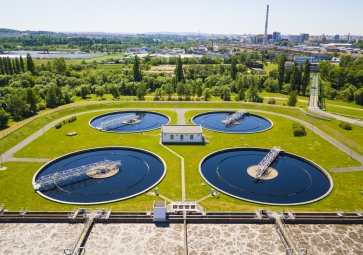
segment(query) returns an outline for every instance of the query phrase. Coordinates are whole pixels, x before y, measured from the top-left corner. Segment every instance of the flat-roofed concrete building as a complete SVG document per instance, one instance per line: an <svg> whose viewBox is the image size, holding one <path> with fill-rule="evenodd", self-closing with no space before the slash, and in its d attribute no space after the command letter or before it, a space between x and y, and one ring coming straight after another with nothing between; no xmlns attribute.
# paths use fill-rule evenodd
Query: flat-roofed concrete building
<svg viewBox="0 0 363 255"><path fill-rule="evenodd" d="M155 201L154 199L153 212L153 221L166 221L166 202L164 201Z"/></svg>
<svg viewBox="0 0 363 255"><path fill-rule="evenodd" d="M177 143L181 144L186 143L191 143L200 144L204 142L202 134L202 129L201 125L163 125L161 129L161 139L162 143Z"/></svg>

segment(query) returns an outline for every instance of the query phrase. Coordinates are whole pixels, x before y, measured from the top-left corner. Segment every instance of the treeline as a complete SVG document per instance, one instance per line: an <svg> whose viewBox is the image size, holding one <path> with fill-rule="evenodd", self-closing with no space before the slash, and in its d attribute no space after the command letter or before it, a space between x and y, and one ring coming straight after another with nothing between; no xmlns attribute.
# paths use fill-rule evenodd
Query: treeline
<svg viewBox="0 0 363 255"><path fill-rule="evenodd" d="M219 96L224 100L231 100L231 95L236 94L235 99L256 102L262 102L263 98L259 96L259 92L265 85L267 77L248 73L246 67L238 62L237 58L232 58L232 63L228 65L202 65L192 64L184 67L181 58L177 59L177 66L175 70L175 75L147 73L141 70L141 61L136 57L131 71L114 70L110 71L99 71L92 73L86 72L82 74L71 69L62 58L50 61L45 64L35 66L29 54L24 62L24 72L18 59L20 69L16 69L16 59L10 61L6 58L1 59L1 63L15 67L12 74L9 69L3 68L4 72L0 76L0 119L11 118L18 120L34 115L40 110L74 102L74 96L79 96L85 99L91 94L95 94L101 101L105 94L111 94L116 101L121 95L134 97L139 100L144 100L145 94L154 94L154 100L208 100L213 96ZM172 97L175 93L179 96L175 99Z"/></svg>
<svg viewBox="0 0 363 255"><path fill-rule="evenodd" d="M98 39L94 38L78 37L80 38L71 38L55 37L45 35L36 37L28 36L16 38L17 37L8 37L0 38L0 50L21 50L53 51L58 48L69 49L79 48L81 51L88 52L120 52L124 51L128 48L135 47L151 47L162 48L166 47L171 48L187 48L198 45L198 42L194 41L188 42L183 41L179 42L174 42L166 40L162 42L151 38L143 37L125 37L121 40L116 38L108 38L110 39L102 38Z"/></svg>
<svg viewBox="0 0 363 255"><path fill-rule="evenodd" d="M332 99L340 99L344 101L349 102L355 101L356 104L363 105L363 58L354 59L349 55L341 56L339 66L335 65L328 61L323 61L319 64L322 83L324 86L324 93L327 98Z"/></svg>

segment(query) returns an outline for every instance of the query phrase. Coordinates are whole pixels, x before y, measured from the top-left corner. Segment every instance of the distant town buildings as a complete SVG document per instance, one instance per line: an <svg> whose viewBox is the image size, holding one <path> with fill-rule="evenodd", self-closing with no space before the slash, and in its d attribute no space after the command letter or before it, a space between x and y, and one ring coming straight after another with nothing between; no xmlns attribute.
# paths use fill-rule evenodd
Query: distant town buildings
<svg viewBox="0 0 363 255"><path fill-rule="evenodd" d="M281 33L279 32L275 32L277 31L273 32L273 36L272 39L276 41L274 42L278 42L281 41Z"/></svg>

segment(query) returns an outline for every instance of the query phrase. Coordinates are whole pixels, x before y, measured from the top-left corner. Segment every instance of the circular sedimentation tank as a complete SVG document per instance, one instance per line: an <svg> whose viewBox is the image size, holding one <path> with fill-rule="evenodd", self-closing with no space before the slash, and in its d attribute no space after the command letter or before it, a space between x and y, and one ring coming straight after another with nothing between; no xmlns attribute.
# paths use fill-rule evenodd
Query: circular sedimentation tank
<svg viewBox="0 0 363 255"><path fill-rule="evenodd" d="M106 132L123 133L142 132L149 131L156 129L161 128L162 125L166 125L170 122L170 118L166 115L159 113L155 112L141 111L123 111L121 112L113 112L100 115L90 120L89 125L93 128L102 131Z"/></svg>
<svg viewBox="0 0 363 255"><path fill-rule="evenodd" d="M48 163L39 169L33 178L33 186L38 194L52 201L69 204L99 204L112 202L127 199L143 193L155 186L162 180L166 173L166 164L160 157L153 153L142 149L126 147L103 147L101 148L95 148L79 151L64 155ZM59 176L64 175L68 172L76 173L77 171L82 174L68 178L62 179L58 177L53 177L57 174ZM48 176L52 176L51 184L39 185L40 181Z"/></svg>
<svg viewBox="0 0 363 255"><path fill-rule="evenodd" d="M256 179L254 176L253 167L259 164L264 157L269 153L270 149L254 148L232 148L215 152L208 155L202 160L199 167L200 173L206 182L216 189L223 193L242 200L263 204L274 205L297 205L311 203L321 199L328 195L331 191L333 187L333 181L329 174L322 168L313 162L296 155L282 151L270 166L270 178L264 178Z"/></svg>
<svg viewBox="0 0 363 255"><path fill-rule="evenodd" d="M237 112L235 111L219 111L217 112L208 112L199 114L193 117L192 121L195 124L201 125L204 129L206 129L218 132L231 133L235 133L244 134L262 132L267 130L273 127L273 122L267 118L262 116L250 113L245 114L243 118L234 121L230 124L226 125L225 121L227 117Z"/></svg>

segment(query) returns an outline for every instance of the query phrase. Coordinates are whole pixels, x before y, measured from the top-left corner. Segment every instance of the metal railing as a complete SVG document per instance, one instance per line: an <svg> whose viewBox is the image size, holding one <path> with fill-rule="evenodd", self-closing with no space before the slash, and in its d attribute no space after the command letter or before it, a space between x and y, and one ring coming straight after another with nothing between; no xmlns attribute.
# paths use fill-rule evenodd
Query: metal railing
<svg viewBox="0 0 363 255"><path fill-rule="evenodd" d="M68 215L69 220L70 219L75 219L77 216L80 210L80 208L74 208L74 209L71 214L70 212Z"/></svg>
<svg viewBox="0 0 363 255"><path fill-rule="evenodd" d="M26 207L25 207L21 208L21 210L19 212L20 215L24 217L28 211L28 208Z"/></svg>
<svg viewBox="0 0 363 255"><path fill-rule="evenodd" d="M359 208L355 210L355 211L357 215L357 216L362 217L363 217L363 211Z"/></svg>
<svg viewBox="0 0 363 255"><path fill-rule="evenodd" d="M339 208L336 209L336 214L340 217L345 217L345 215L344 211L343 211Z"/></svg>

